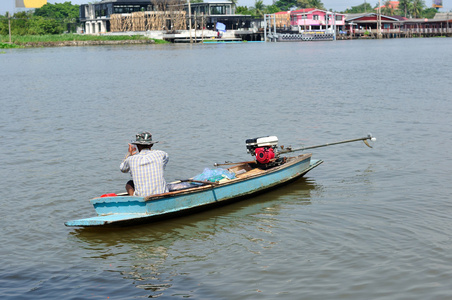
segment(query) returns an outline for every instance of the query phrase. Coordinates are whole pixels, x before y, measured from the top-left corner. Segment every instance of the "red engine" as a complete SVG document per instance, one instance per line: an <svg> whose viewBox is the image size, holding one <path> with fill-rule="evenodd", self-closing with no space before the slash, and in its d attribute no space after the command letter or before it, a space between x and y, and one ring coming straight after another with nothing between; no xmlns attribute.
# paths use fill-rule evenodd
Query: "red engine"
<svg viewBox="0 0 452 300"><path fill-rule="evenodd" d="M266 164L270 162L271 160L271 159L275 158L275 154L273 148L260 147L255 149L255 154L257 162L261 163L262 164Z"/></svg>
<svg viewBox="0 0 452 300"><path fill-rule="evenodd" d="M256 157L256 161L260 164L268 164L276 157L275 153L278 143L278 138L275 136L266 136L252 139L246 139L246 144L247 152Z"/></svg>

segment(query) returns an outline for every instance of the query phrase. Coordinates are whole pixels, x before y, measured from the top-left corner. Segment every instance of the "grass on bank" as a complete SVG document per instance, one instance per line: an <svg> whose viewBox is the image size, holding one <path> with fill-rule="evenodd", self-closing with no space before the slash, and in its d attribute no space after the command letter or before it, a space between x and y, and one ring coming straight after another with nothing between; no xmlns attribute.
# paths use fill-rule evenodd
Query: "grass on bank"
<svg viewBox="0 0 452 300"><path fill-rule="evenodd" d="M116 41L139 40L154 40L156 44L163 44L168 43L167 41L155 39L151 39L141 35L134 35L130 36L126 35L101 35L97 36L91 35L67 34L62 34L58 35L25 35L21 36L17 35L12 35L11 40L13 44L18 45L24 45L28 43L40 43L51 42L74 41ZM0 48L4 48L1 46L9 42L9 35L0 35ZM5 45L12 46L7 44Z"/></svg>

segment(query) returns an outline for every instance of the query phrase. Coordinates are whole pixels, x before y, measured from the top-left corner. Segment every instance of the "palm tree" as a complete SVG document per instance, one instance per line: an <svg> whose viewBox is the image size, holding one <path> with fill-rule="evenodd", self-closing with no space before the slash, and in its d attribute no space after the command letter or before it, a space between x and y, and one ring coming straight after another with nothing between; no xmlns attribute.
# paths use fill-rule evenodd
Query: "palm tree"
<svg viewBox="0 0 452 300"><path fill-rule="evenodd" d="M398 9L404 13L404 17L407 17L407 12L409 11L410 5L412 0L399 0L399 2Z"/></svg>
<svg viewBox="0 0 452 300"><path fill-rule="evenodd" d="M382 13L385 15L392 15L394 14L394 10L390 0L388 0L384 2L384 6L382 10Z"/></svg>
<svg viewBox="0 0 452 300"><path fill-rule="evenodd" d="M298 8L310 8L310 4L309 0L297 0L297 4Z"/></svg>
<svg viewBox="0 0 452 300"><path fill-rule="evenodd" d="M425 4L424 0L413 0L411 10L411 12L414 18L416 18L420 17L423 10L425 6Z"/></svg>
<svg viewBox="0 0 452 300"><path fill-rule="evenodd" d="M311 7L325 10L324 4L323 4L321 0L310 0Z"/></svg>
<svg viewBox="0 0 452 300"><path fill-rule="evenodd" d="M262 17L264 13L265 5L263 4L263 0L256 0L254 6L253 10L254 10L256 16L261 17Z"/></svg>
<svg viewBox="0 0 452 300"><path fill-rule="evenodd" d="M298 0L297 3L298 7L301 8L316 8L325 10L324 4L323 4L321 0Z"/></svg>

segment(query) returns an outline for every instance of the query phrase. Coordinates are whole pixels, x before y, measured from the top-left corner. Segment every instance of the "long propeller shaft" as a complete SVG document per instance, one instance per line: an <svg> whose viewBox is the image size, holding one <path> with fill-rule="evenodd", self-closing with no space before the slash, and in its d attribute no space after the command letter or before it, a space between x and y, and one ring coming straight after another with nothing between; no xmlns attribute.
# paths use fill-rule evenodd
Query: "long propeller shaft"
<svg viewBox="0 0 452 300"><path fill-rule="evenodd" d="M336 142L323 144L322 145L318 145L306 147L296 148L297 149L288 148L278 151L278 154L283 154L297 151L301 151L311 149L329 146L359 141L364 141L364 142L368 147L372 148L367 141L367 140L376 141L376 140L377 139L370 134L366 137L353 139Z"/></svg>

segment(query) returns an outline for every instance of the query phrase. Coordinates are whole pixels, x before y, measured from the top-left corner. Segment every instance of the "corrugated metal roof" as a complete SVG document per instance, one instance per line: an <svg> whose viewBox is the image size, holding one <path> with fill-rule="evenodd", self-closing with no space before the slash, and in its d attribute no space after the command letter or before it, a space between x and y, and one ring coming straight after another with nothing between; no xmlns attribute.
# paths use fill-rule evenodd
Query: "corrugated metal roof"
<svg viewBox="0 0 452 300"><path fill-rule="evenodd" d="M317 10L322 11L322 10L315 8L306 8L304 9L300 9L291 11L291 13L300 13L311 12L315 10Z"/></svg>
<svg viewBox="0 0 452 300"><path fill-rule="evenodd" d="M346 22L353 21L359 21L360 18L367 17L377 16L377 14L375 13L366 13L364 14L350 14L346 15ZM402 21L404 20L404 17L396 16L391 16L381 15L381 17L395 21ZM365 20L366 22L371 20ZM401 19L402 17L403 19Z"/></svg>
<svg viewBox="0 0 452 300"><path fill-rule="evenodd" d="M443 21L451 20L452 18L452 12L447 12L449 13L436 13L433 19L434 20L445 20Z"/></svg>
<svg viewBox="0 0 452 300"><path fill-rule="evenodd" d="M315 8L308 8L304 9L300 9L292 11L289 12L292 14L301 14L305 13L307 14L311 14L317 11L321 12L330 13L329 11ZM346 14L336 13L334 14L339 15L344 15Z"/></svg>

